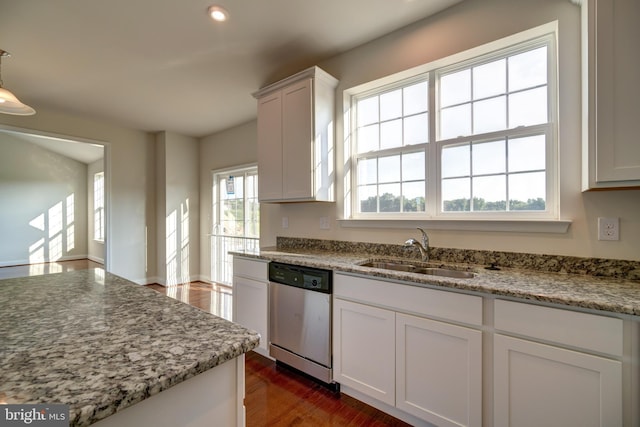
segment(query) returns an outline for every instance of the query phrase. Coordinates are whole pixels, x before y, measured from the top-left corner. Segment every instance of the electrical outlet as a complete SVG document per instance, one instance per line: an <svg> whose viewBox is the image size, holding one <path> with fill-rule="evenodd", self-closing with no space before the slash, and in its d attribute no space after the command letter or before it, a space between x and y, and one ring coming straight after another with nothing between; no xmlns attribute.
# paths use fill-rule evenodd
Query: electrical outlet
<svg viewBox="0 0 640 427"><path fill-rule="evenodd" d="M619 241L619 218L615 217L606 218L602 217L598 217L598 240L602 240Z"/></svg>
<svg viewBox="0 0 640 427"><path fill-rule="evenodd" d="M281 226L283 229L287 229L289 226L289 221L288 217L284 216L283 216L281 220Z"/></svg>
<svg viewBox="0 0 640 427"><path fill-rule="evenodd" d="M325 216L321 217L320 218L320 229L330 229L329 218Z"/></svg>

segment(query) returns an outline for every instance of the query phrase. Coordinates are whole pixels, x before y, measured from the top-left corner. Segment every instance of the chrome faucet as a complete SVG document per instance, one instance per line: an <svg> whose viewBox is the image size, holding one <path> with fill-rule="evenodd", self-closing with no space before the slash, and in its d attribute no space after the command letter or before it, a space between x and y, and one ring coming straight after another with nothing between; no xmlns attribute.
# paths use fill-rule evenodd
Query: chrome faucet
<svg viewBox="0 0 640 427"><path fill-rule="evenodd" d="M406 247L411 247L415 246L419 249L423 262L429 262L429 250L430 252L429 243L429 238L426 232L421 228L417 228L422 234L422 243L412 238L407 240L404 245Z"/></svg>

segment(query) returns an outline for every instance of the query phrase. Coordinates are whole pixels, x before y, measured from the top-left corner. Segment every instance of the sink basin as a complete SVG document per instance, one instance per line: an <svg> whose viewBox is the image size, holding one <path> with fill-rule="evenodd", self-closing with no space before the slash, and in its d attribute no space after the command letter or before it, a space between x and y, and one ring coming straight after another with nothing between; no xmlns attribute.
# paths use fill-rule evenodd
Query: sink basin
<svg viewBox="0 0 640 427"><path fill-rule="evenodd" d="M473 272L452 269L440 267L423 267L399 262L383 261L372 261L361 264L359 266L398 271L407 272L453 278L472 278L476 276Z"/></svg>

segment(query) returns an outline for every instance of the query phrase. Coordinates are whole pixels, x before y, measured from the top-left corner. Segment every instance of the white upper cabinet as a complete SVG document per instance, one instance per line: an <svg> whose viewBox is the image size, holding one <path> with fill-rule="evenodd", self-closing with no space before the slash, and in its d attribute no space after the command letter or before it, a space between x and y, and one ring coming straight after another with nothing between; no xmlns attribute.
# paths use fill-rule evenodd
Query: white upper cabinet
<svg viewBox="0 0 640 427"><path fill-rule="evenodd" d="M312 67L286 79L268 86L253 94L258 101L258 148L259 202L334 201L334 131L335 91L338 81L318 67Z"/></svg>
<svg viewBox="0 0 640 427"><path fill-rule="evenodd" d="M583 52L587 54L583 61L583 94L585 101L583 115L583 190L640 186L640 134L638 130L638 119L640 115L640 86L637 81L640 70L640 50L637 46L640 35L640 27L637 22L640 12L640 2L636 0L590 0L582 2Z"/></svg>

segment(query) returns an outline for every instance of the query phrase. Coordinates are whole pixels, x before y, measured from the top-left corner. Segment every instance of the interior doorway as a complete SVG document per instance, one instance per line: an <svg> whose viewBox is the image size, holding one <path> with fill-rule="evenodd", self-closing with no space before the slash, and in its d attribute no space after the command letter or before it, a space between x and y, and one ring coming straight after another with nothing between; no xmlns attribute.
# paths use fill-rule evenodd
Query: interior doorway
<svg viewBox="0 0 640 427"><path fill-rule="evenodd" d="M21 265L38 265L86 258L104 265L109 272L109 187L109 148L107 143L0 125L0 205L0 222L4 241L11 243L0 248L0 266ZM101 188L96 189L95 175L102 175ZM99 216L100 235L95 233L96 216ZM103 192L96 198L96 190Z"/></svg>

